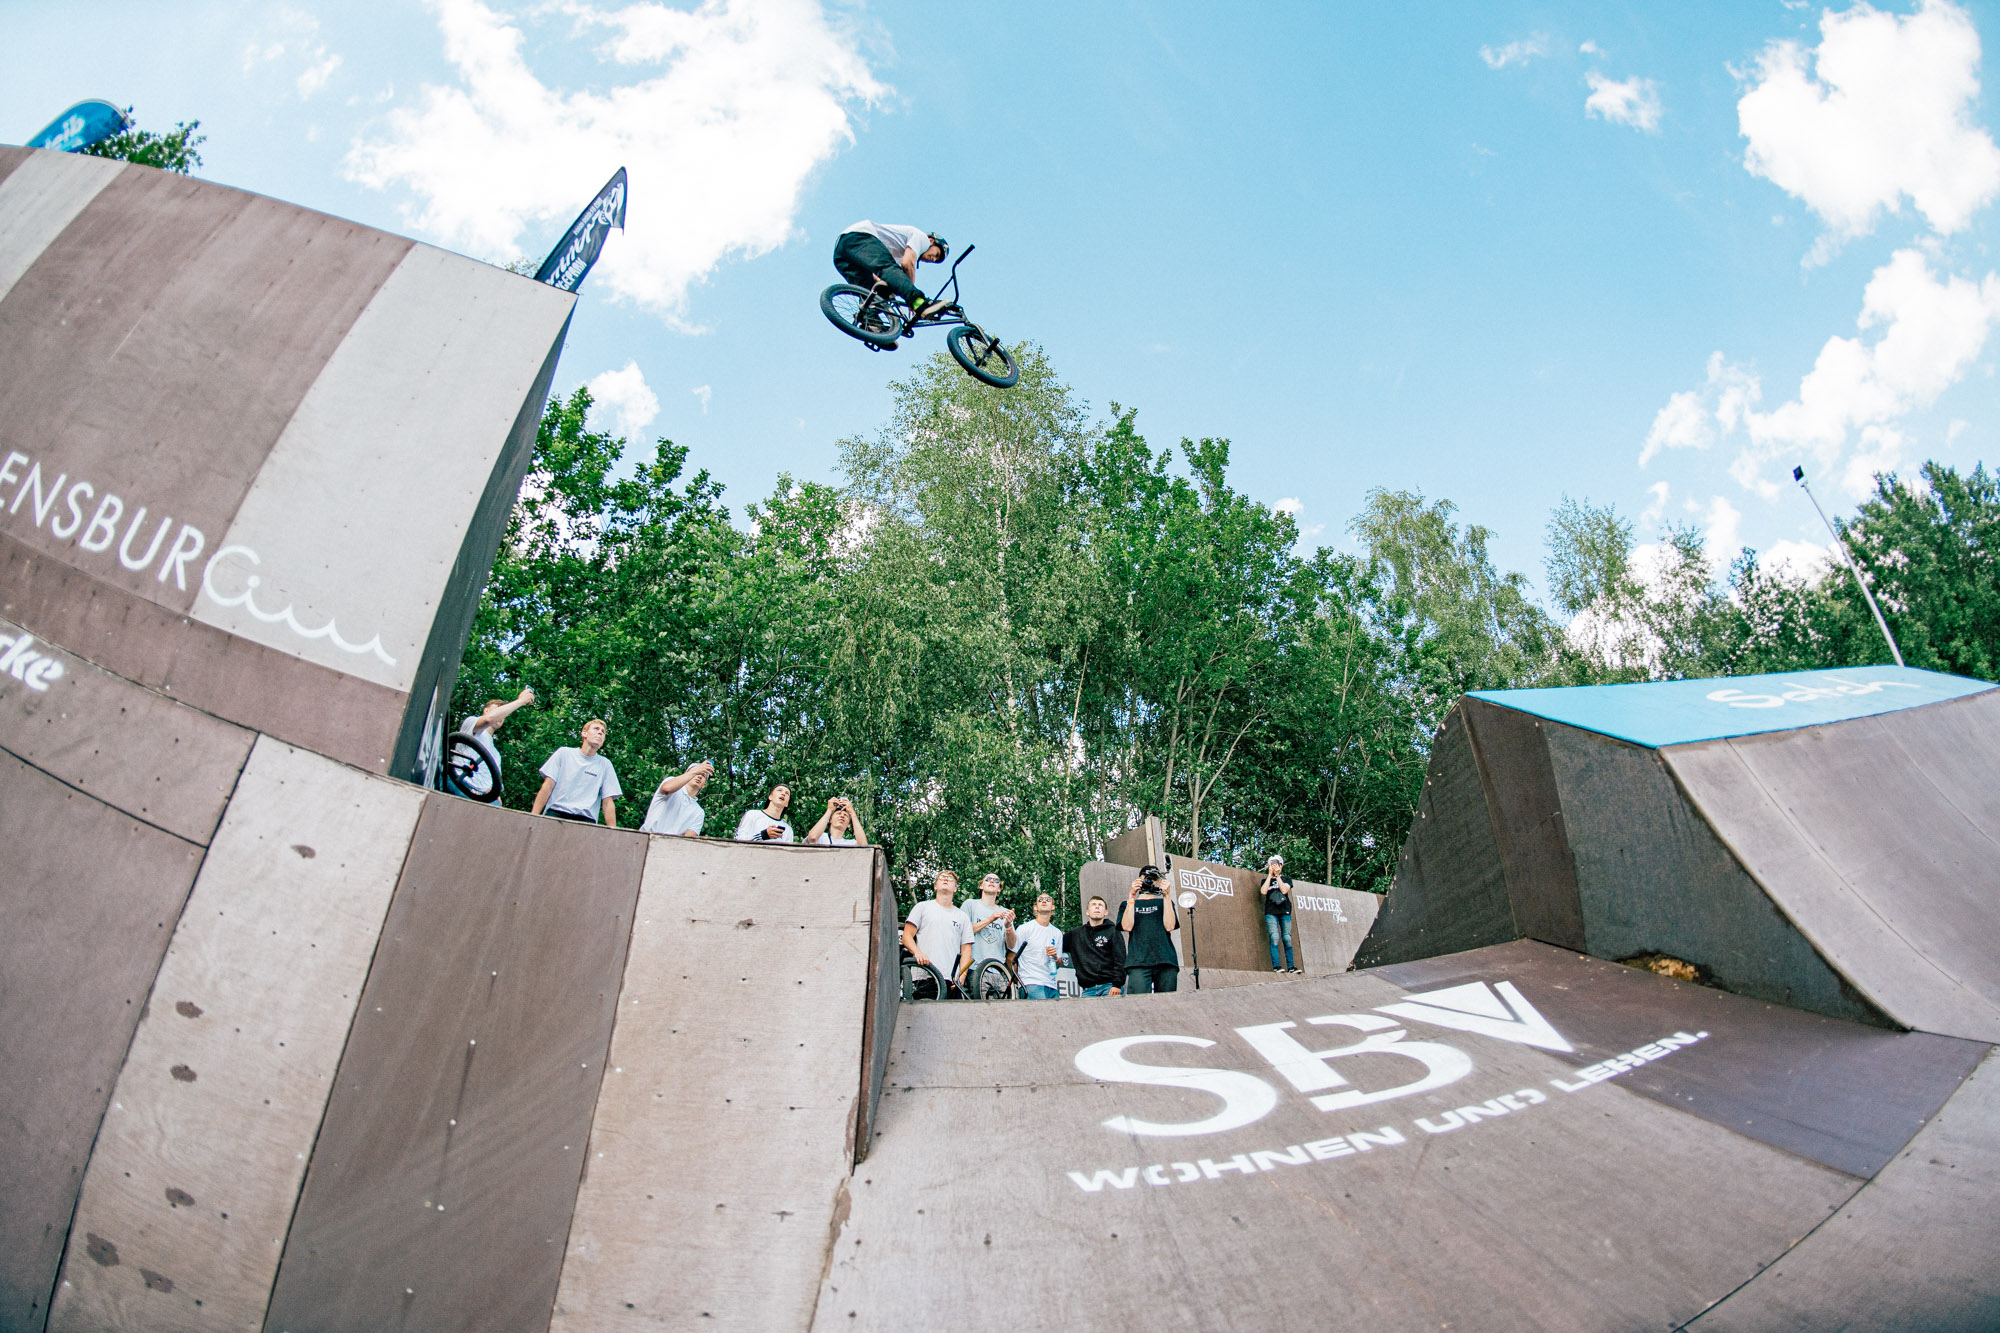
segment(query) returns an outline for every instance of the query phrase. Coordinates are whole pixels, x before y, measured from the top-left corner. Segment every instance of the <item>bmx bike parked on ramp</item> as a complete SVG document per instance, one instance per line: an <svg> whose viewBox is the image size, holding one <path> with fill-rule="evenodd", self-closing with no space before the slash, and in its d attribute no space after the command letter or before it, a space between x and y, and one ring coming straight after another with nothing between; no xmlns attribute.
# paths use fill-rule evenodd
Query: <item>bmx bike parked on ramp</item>
<svg viewBox="0 0 2000 1333"><path fill-rule="evenodd" d="M949 327L946 346L957 361L971 376L995 388L1010 388L1019 381L1020 367L998 340L970 320L959 302L958 267L977 247L969 244L952 266L947 283L919 317L879 280L872 289L849 284L828 286L819 299L822 311L837 328L875 351L890 349L922 327Z"/></svg>

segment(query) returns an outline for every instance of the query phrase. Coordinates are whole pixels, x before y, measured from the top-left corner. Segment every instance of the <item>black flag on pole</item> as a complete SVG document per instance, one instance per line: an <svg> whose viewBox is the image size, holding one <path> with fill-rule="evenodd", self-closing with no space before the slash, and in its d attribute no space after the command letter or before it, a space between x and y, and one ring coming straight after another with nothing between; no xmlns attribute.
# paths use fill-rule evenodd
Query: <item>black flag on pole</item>
<svg viewBox="0 0 2000 1333"><path fill-rule="evenodd" d="M624 229L627 192L627 170L621 167L577 218L537 271L534 278L566 291L575 292L599 256L609 229Z"/></svg>

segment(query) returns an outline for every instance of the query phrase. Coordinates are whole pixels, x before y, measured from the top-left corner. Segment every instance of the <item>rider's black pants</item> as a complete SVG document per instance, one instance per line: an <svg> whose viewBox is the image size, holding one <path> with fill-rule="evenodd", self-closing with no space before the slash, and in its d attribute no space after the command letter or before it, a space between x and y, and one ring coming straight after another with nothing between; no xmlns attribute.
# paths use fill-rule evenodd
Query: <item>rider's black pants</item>
<svg viewBox="0 0 2000 1333"><path fill-rule="evenodd" d="M922 294L879 238L864 232L850 232L840 235L833 257L834 266L849 283L869 289L877 277L906 301L914 303L922 298Z"/></svg>

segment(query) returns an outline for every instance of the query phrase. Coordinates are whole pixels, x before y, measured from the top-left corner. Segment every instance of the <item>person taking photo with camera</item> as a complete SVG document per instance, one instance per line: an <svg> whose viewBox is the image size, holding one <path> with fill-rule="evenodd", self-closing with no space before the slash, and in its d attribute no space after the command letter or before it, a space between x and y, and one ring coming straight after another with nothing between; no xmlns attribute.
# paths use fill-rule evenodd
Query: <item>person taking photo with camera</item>
<svg viewBox="0 0 2000 1333"><path fill-rule="evenodd" d="M1303 972L1294 962L1291 882L1283 873L1283 857L1271 856L1260 891L1263 898L1264 923L1267 931L1273 972ZM1283 961L1280 965L1280 943L1282 939Z"/></svg>
<svg viewBox="0 0 2000 1333"><path fill-rule="evenodd" d="M1171 993L1177 990L1178 959L1170 933L1179 928L1175 905L1166 897L1164 871L1147 865L1133 882L1120 914L1120 928L1127 932L1125 994Z"/></svg>
<svg viewBox="0 0 2000 1333"><path fill-rule="evenodd" d="M713 765L705 761L697 761L678 774L671 774L662 780L651 799L640 831L649 834L690 837L698 836L705 821L705 812L697 799L713 772Z"/></svg>
<svg viewBox="0 0 2000 1333"><path fill-rule="evenodd" d="M850 797L829 798L825 813L811 828L805 838L806 844L826 846L843 846L864 845L868 842L859 817Z"/></svg>

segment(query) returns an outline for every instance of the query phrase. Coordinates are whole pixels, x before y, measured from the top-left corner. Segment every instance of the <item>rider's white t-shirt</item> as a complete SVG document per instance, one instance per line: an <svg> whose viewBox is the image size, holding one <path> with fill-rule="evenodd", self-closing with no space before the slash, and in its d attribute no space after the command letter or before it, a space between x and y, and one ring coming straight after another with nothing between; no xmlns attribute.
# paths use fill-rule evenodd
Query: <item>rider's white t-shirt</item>
<svg viewBox="0 0 2000 1333"><path fill-rule="evenodd" d="M889 250L892 258L900 262L905 250L915 250L920 259L932 244L929 233L920 228L896 224L880 224L864 220L850 225L845 231L871 235L882 241Z"/></svg>
<svg viewBox="0 0 2000 1333"><path fill-rule="evenodd" d="M1020 948L1018 959L1018 972L1022 984L1055 987L1056 981L1055 974L1058 960L1047 955L1047 948L1052 945L1060 952L1064 934L1052 924L1044 925L1036 921L1015 927L1017 944Z"/></svg>

